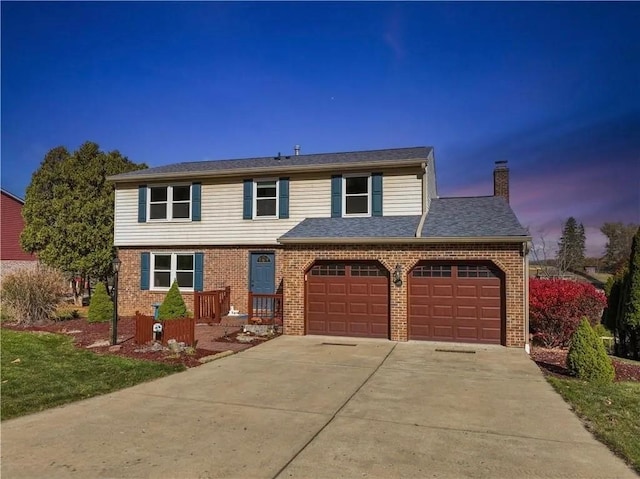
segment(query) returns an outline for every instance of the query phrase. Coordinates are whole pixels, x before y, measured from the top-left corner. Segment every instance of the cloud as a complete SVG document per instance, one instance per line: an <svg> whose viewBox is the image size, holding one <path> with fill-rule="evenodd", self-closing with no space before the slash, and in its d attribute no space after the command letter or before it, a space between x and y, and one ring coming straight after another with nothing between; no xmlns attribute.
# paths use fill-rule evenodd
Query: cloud
<svg viewBox="0 0 640 479"><path fill-rule="evenodd" d="M396 61L400 61L404 59L406 55L405 49L402 40L402 28L401 24L402 18L399 10L396 9L390 17L383 36L383 40L392 52Z"/></svg>

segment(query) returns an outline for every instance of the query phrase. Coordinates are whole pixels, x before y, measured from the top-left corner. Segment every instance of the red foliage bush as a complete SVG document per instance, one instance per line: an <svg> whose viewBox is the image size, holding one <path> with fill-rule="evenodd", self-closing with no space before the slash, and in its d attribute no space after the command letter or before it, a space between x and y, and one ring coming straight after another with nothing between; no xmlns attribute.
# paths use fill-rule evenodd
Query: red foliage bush
<svg viewBox="0 0 640 479"><path fill-rule="evenodd" d="M592 284L560 279L531 279L529 281L530 326L535 338L547 347L567 347L571 336L582 318L587 318L592 327L600 321L603 309L606 305L606 297L604 293L597 290Z"/></svg>

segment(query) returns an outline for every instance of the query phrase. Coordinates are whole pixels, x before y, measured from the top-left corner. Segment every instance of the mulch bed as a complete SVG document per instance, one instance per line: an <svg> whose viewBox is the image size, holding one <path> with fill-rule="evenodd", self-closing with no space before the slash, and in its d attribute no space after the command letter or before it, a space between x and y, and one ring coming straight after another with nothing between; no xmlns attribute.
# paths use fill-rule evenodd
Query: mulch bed
<svg viewBox="0 0 640 479"><path fill-rule="evenodd" d="M566 368L566 358L568 351L567 349L550 349L538 347L533 347L531 353L532 358L545 374L561 377L573 377L572 373ZM623 361L612 357L612 362L616 372L616 381L633 381L640 382L640 362L635 362Z"/></svg>
<svg viewBox="0 0 640 479"><path fill-rule="evenodd" d="M121 318L118 322L118 348L111 348L117 350L111 350L109 345L87 349L98 354L108 354L172 364L182 364L189 368L201 365L200 358L224 351L229 348L213 351L209 349L195 349L195 353L174 353L167 351L138 351L145 347L134 342L135 318ZM75 346L84 349L98 341L110 341L110 323L90 323L83 319L71 319L73 320L58 321L36 326L25 326L8 323L3 323L1 327L19 331L39 331L63 334L73 337ZM228 343L237 343L235 332L218 340ZM264 342L262 341L256 341L247 344L248 347Z"/></svg>

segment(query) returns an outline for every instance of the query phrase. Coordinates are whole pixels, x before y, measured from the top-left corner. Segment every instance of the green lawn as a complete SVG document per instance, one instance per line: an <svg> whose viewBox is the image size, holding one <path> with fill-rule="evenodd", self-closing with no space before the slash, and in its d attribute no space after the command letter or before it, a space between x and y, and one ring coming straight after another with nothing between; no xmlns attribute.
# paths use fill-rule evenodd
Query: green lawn
<svg viewBox="0 0 640 479"><path fill-rule="evenodd" d="M617 454L625 459L640 474L640 382L622 382L605 385L595 385L574 379L562 379L554 377L547 377L551 384L573 408L576 412L586 423L595 436Z"/></svg>
<svg viewBox="0 0 640 479"><path fill-rule="evenodd" d="M55 334L37 334L3 329L1 333L1 420L35 412L70 402L106 393L170 374L184 369L183 365L170 365L106 355L101 356L89 351L74 348L72 338Z"/></svg>

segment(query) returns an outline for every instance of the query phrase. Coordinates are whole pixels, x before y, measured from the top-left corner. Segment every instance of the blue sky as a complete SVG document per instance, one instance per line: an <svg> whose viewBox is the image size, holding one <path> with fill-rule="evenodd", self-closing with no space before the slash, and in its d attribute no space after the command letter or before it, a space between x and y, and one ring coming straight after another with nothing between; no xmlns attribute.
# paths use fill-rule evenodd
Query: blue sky
<svg viewBox="0 0 640 479"><path fill-rule="evenodd" d="M563 221L570 215L585 223L589 254L601 254L604 240L597 230L604 221L640 222L640 3L306 3L2 2L1 180L3 188L21 196L46 152L59 144L73 149L90 139L106 150L116 149L134 161L154 166L183 161L261 156L290 152L296 143L307 153L434 145L440 196L492 194L491 178L494 160L510 161L512 205L524 226L554 242Z"/></svg>

